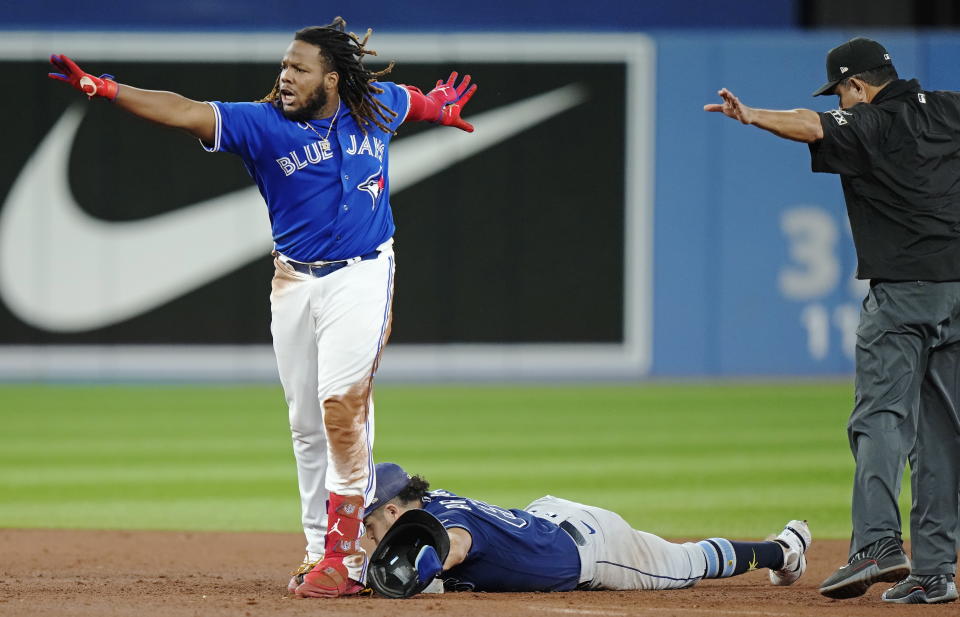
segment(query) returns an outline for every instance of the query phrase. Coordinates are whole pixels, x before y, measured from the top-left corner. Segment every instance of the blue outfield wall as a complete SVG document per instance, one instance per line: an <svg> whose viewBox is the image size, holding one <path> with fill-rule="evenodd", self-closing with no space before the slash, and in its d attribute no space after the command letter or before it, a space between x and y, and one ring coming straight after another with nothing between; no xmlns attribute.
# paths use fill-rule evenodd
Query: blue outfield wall
<svg viewBox="0 0 960 617"><path fill-rule="evenodd" d="M917 77L927 89L960 89L960 34L945 33L832 31L809 33L787 31L701 31L655 32L655 85L645 98L654 109L652 233L634 235L652 238L652 360L648 371L631 365L616 378L670 377L845 376L852 372L856 329L866 282L854 280L855 258L838 177L811 173L808 147L703 111L703 104L718 101L717 90L727 86L748 105L777 109L806 108L823 111L837 107L837 97L811 97L825 79L824 58L828 49L856 35L872 36L886 44L902 77ZM43 351L46 345L153 344L143 333L191 308L240 291L212 286L179 300L170 313L158 310L133 323L80 335L27 331L27 326L9 316L5 342ZM449 286L443 269L407 296L407 340L398 343L449 345L477 355L475 344L489 343L497 354L513 354L523 334L516 311L502 310L503 331L496 336L444 339L430 330L418 340L416 303L435 290L441 311ZM551 239L573 226L571 212L597 222L600 211L587 212L582 204L598 194L595 184L622 180L620 147L591 147L603 165L586 173L583 161L577 163L587 194L575 194L554 216L564 220L550 233L533 223L515 236L517 246L530 246L530 239ZM631 304L614 294L583 294L587 303L624 307L582 319L586 324L612 326L602 342L596 334L604 328L586 328L579 338L538 338L532 343L561 343L582 378L610 377L601 367L587 366L594 343L619 346L617 323ZM536 71L486 60L485 73L509 90L509 71L525 71L517 83L549 77L561 85L568 79L600 80L596 93L628 74L616 66L570 65L588 75L578 79L551 55ZM65 106L69 91L52 96L43 73L36 73L37 100L45 101L29 111L50 116L23 122L40 136L9 149L0 182L12 183L22 165ZM570 127L589 126L588 137L615 144L621 119L622 88L608 100L584 102L582 112L595 114L595 120L563 119L568 143L583 143ZM464 161L462 174L434 178L449 191L468 184L467 176L517 162L500 152ZM616 271L617 255L608 263L583 260L584 270L563 270L563 284L594 275L604 291L619 290L622 278L602 275ZM536 275L523 274L507 288L521 290L530 314L563 306L536 291ZM179 323L173 345L259 343L271 367L266 327L259 328L263 340L203 339L182 335ZM413 246L419 228L426 244L437 232L428 225L449 226L448 216L422 216L419 225L407 225L405 233ZM482 112L530 95L524 90L501 100L496 89L492 97L474 102ZM267 321L267 302L258 294L262 315L236 317L244 333ZM259 275L251 268L230 275L245 294ZM446 311L464 322L487 325L490 312L467 320L460 306ZM31 56L25 61L7 59L18 71L38 70L29 63L43 60ZM541 133L526 132L521 137L542 140L561 131L548 125ZM10 367L23 365L21 348L9 348ZM91 127L108 115L91 105ZM647 349L646 311L641 311L644 360ZM488 238L496 235L501 214L495 210ZM504 286L493 286L485 298L502 298ZM543 178L543 170L518 178L517 183ZM526 152L535 147L511 142L503 147ZM620 192L606 199L619 214ZM612 219L604 229L617 235L620 220ZM413 66L424 74L432 74L431 65ZM511 268L493 269L499 281ZM420 264L442 263L427 254ZM202 199L192 194L182 197L186 204ZM0 375L3 379L3 344L0 340ZM645 62L630 75L647 74ZM524 194L544 195L524 184ZM429 202L431 191L425 190L420 201ZM625 110L641 119L643 110ZM566 310L581 317L581 307ZM461 226L480 230L476 222ZM560 327L545 330L566 334Z"/></svg>
<svg viewBox="0 0 960 617"><path fill-rule="evenodd" d="M854 280L855 257L838 176L811 173L807 145L784 140L701 109L704 103L718 101L716 91L725 85L749 105L775 109L808 108L821 111L838 107L836 97L811 97L810 93L825 81L825 51L855 35L870 35L887 45L902 78L918 77L926 89L960 89L960 69L956 68L960 37L951 34L881 33L835 31L809 34L726 35L696 34L658 36L654 281L654 374L664 376L691 375L817 375L850 373L859 307L868 285Z"/></svg>

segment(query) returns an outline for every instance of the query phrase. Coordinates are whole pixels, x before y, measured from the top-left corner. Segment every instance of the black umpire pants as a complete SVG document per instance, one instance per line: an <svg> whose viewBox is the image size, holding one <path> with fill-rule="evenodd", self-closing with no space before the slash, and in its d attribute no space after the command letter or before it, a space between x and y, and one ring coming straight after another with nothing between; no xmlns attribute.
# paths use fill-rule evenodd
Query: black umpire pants
<svg viewBox="0 0 960 617"><path fill-rule="evenodd" d="M900 537L901 523L897 502L905 463L910 458L912 491L911 528L913 572L919 574L955 573L957 556L958 496L960 486L960 282L907 281L874 283L863 303L857 336L856 359L856 402L847 427L850 444L856 463L852 504L853 533L850 555L884 537Z"/></svg>

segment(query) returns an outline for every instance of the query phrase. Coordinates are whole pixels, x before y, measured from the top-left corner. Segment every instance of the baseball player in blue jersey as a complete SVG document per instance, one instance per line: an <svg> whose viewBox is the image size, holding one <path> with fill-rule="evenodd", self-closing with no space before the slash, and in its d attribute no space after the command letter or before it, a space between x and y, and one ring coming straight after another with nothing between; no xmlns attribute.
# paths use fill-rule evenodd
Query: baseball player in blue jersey
<svg viewBox="0 0 960 617"><path fill-rule="evenodd" d="M395 463L380 463L376 465L377 489L364 521L369 539L376 545L405 512L420 508L437 517L449 536L449 553L441 565L439 558L417 558L417 576L425 581L439 575L447 589L481 591L564 591L576 589L635 590L676 589L690 587L705 578L724 578L761 568L769 568L769 580L775 585L790 585L800 578L806 567L805 552L813 541L806 521L793 520L770 542L738 542L720 538L677 544L633 528L614 512L550 496L539 498L523 509L506 509L441 490L430 491L428 482L419 476L411 476Z"/></svg>
<svg viewBox="0 0 960 617"><path fill-rule="evenodd" d="M389 200L388 145L403 122L428 121L472 132L474 128L459 116L476 89L467 76L458 84L456 72L425 95L417 88L378 80L393 68L372 72L362 64L370 31L362 38L345 31L345 22L339 18L327 26L305 28L297 32L283 57L273 90L261 101L248 103L198 102L171 92L143 90L86 73L64 55L50 57L58 72L49 74L90 96L106 98L124 110L161 125L180 129L198 138L207 151L237 154L258 186L268 208L274 242L275 273L271 290L272 332L279 373L287 402L300 490L307 554L288 587L298 596L331 597L356 593L365 577L366 556L358 541L365 507L374 494L372 380L390 331L394 267L393 241L394 223Z"/></svg>

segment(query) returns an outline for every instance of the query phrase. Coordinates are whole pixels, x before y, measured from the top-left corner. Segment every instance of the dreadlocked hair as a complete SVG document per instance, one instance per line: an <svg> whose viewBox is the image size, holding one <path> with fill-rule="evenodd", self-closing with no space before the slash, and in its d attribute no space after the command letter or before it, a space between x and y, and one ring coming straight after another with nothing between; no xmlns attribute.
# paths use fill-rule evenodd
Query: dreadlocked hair
<svg viewBox="0 0 960 617"><path fill-rule="evenodd" d="M372 83L393 71L394 61L381 71L372 71L363 66L363 55L377 56L377 51L365 48L373 30L369 28L362 39L353 33L345 31L346 23L342 17L336 17L330 24L323 26L313 26L301 29L295 33L295 39L318 47L326 70L339 73L338 94L346 105L357 124L364 133L371 124L388 133L396 133L386 126L399 115L373 96L384 91ZM270 94L257 102L275 103L279 100L280 80L279 75Z"/></svg>

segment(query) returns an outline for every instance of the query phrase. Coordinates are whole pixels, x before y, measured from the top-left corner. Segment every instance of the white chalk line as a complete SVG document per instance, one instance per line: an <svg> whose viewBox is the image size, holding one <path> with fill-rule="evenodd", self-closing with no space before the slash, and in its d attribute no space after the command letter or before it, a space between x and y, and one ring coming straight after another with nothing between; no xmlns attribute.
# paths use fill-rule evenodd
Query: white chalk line
<svg viewBox="0 0 960 617"><path fill-rule="evenodd" d="M672 612L703 613L714 615L726 614L731 615L751 615L769 617L792 617L791 613L760 611L728 610L708 608L672 607L639 607L629 611L582 609L552 607L528 606L529 609L548 612L568 614L589 615L624 616L641 614L651 612L659 612L668 611Z"/></svg>

